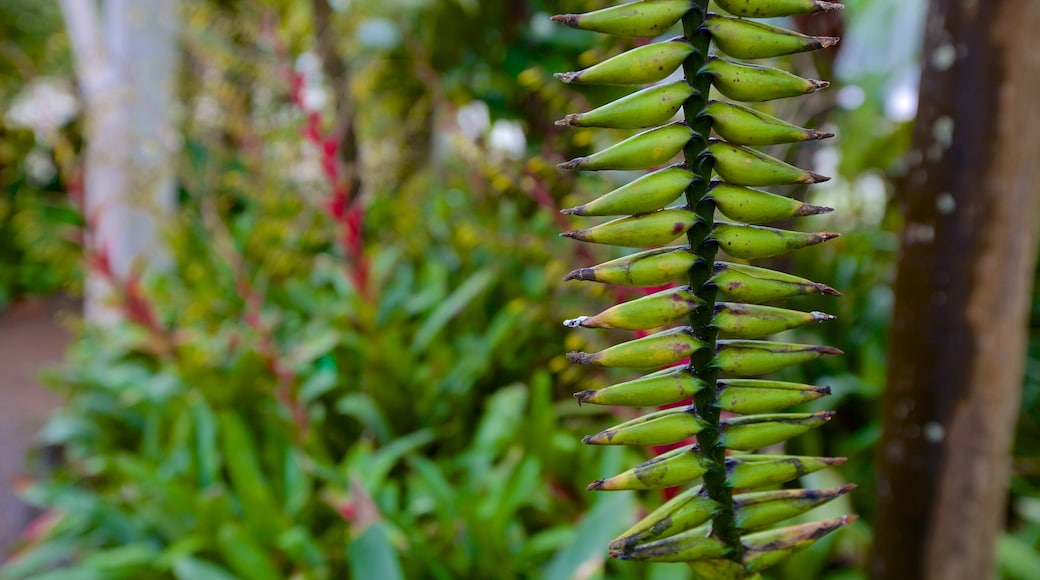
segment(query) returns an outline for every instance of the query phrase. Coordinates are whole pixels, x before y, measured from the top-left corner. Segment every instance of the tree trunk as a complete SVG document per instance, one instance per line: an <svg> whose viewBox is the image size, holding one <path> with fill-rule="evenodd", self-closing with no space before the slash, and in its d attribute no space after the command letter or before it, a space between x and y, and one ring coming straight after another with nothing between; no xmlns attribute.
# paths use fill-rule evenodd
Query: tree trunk
<svg viewBox="0 0 1040 580"><path fill-rule="evenodd" d="M1037 254L1040 190L1040 55L1034 34L1040 27L1040 3L1033 0L977 1L933 0L928 14L918 117L903 196L906 220L898 272L878 487L878 504L872 577L879 580L972 580L994 577L994 542L1003 530L1012 443L1024 371L1030 294Z"/></svg>
<svg viewBox="0 0 1040 580"><path fill-rule="evenodd" d="M117 279L125 278L137 259L146 267L163 266L167 260L161 241L161 226L176 204L173 159L177 144L171 118L176 67L178 62L177 40L179 15L176 0L105 0L100 4L95 0L61 0L86 113L85 194L88 257L103 259ZM109 325L121 318L106 300L111 290L112 277L94 268L87 271L85 309L88 320Z"/></svg>

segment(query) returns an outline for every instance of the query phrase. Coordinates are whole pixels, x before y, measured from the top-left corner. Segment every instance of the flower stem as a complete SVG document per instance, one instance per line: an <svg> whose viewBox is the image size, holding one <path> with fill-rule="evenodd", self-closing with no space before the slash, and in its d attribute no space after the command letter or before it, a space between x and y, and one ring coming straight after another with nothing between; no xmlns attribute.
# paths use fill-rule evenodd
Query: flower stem
<svg viewBox="0 0 1040 580"><path fill-rule="evenodd" d="M695 131L695 136L684 149L688 167L697 177L686 191L687 204L699 217L699 224L687 232L688 243L699 259L689 271L690 285L705 306L691 313L690 324L697 338L709 347L696 352L690 359L689 368L708 385L715 385L718 373L712 364L718 332L712 323L717 288L709 281L717 251L717 243L710 237L714 222L715 204L707 195L714 163L707 150L712 121L703 112L707 103L712 78L701 70L706 63L711 39L707 31L702 27L707 9L708 0L697 0L696 5L682 20L684 34L696 49L683 64L686 80L697 92L683 106L687 124ZM742 546L734 518L732 489L726 483L726 450L720 439L720 409L715 388L698 391L694 399L696 413L707 425L697 436L700 454L711 461L713 467L702 477L709 496L721 507L713 520L713 534L727 545L729 558L739 563L742 556Z"/></svg>

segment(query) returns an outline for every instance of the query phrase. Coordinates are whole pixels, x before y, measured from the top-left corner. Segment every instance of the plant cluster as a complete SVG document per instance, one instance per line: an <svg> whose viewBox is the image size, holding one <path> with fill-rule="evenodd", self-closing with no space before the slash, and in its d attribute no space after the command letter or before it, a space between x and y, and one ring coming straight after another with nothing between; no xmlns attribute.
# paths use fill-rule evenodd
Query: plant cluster
<svg viewBox="0 0 1040 580"><path fill-rule="evenodd" d="M610 544L611 555L623 559L690 563L696 573L707 578L740 578L758 573L855 519L849 516L775 529L768 528L847 493L852 486L820 490L790 489L760 491L842 462L835 458L752 454L826 423L833 413L782 413L785 409L829 394L828 388L753 378L840 351L836 348L761 340L776 333L832 319L828 314L783 309L762 304L806 294L838 295L827 286L781 272L717 258L719 249L735 260L758 260L832 240L837 234L798 232L761 225L831 211L752 187L819 183L829 178L785 163L751 147L827 139L831 134L797 126L743 105L709 98L711 88L732 101L760 102L803 95L828 86L769 66L744 63L708 53L711 45L732 59L764 59L832 46L837 38L812 37L749 19L787 16L839 9L839 4L809 0L729 0L716 3L733 16L707 12L707 0L644 0L583 14L559 15L553 19L575 28L626 37L657 36L681 21L683 36L641 46L579 71L557 75L566 83L621 86L655 84L586 113L567 115L561 125L646 130L605 149L560 165L581 171L658 169L682 153L684 160L651 173L566 213L582 216L627 216L563 235L584 242L650 249L569 274L566 279L639 287L669 287L594 315L567 321L569 327L628 329L651 334L593 353L571 352L570 361L604 368L665 369L621 384L575 394L580 403L637 407L690 403L650 413L584 438L590 445L672 445L696 437L696 443L674 449L622 473L593 482L588 489L601 491L661 489L700 481L648 515ZM685 78L662 84L681 66ZM686 245L664 246L685 234ZM671 121L681 109L685 120ZM680 206L668 206L683 195Z"/></svg>

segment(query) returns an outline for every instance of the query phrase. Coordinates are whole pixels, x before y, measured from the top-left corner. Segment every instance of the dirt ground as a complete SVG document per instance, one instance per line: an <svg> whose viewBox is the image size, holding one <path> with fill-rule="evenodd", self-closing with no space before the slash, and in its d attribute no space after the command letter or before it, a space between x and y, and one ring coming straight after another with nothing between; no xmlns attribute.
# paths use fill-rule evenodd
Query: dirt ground
<svg viewBox="0 0 1040 580"><path fill-rule="evenodd" d="M56 301L21 303L0 314L0 558L10 548L31 514L13 493L12 485L23 471L23 458L32 443L34 436L58 401L57 397L38 382L38 376L41 370L60 361L69 340L69 333L59 320L76 312L78 307L73 304Z"/></svg>

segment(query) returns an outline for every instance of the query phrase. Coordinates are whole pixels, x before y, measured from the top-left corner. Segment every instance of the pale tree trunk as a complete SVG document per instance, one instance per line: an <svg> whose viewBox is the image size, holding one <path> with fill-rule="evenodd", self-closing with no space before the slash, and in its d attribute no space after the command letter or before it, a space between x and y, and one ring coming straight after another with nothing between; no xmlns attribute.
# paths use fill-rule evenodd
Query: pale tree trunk
<svg viewBox="0 0 1040 580"><path fill-rule="evenodd" d="M174 155L178 139L172 125L176 70L179 58L177 46L179 14L176 0L61 0L86 113L85 210L88 227L88 254L107 258L116 277L123 279L138 260L143 268L163 267L168 260L162 246L162 228L175 208ZM87 274L85 309L88 320L106 325L120 320L119 313L109 305L110 280L95 270Z"/></svg>
<svg viewBox="0 0 1040 580"><path fill-rule="evenodd" d="M974 1L933 0L927 20L919 112L903 195L906 217L897 281L880 464L872 578L879 580L975 580L995 577L994 544L1004 528L1012 443L1024 373L1029 305L1037 252L1040 207L1040 54L1035 33L1040 27L1040 3L1035 0Z"/></svg>

